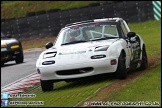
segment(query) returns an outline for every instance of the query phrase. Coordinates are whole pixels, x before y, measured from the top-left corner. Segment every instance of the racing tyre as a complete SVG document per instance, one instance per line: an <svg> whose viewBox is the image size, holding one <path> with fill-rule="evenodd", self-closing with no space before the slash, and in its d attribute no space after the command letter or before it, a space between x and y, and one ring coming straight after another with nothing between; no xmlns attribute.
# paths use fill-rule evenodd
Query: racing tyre
<svg viewBox="0 0 162 108"><path fill-rule="evenodd" d="M16 57L15 60L16 64L21 63L23 63L24 58L22 50Z"/></svg>
<svg viewBox="0 0 162 108"><path fill-rule="evenodd" d="M40 80L42 90L45 92L45 91L49 91L53 90L53 82L49 81L46 81Z"/></svg>
<svg viewBox="0 0 162 108"><path fill-rule="evenodd" d="M126 66L125 62L126 60L124 55L122 54L124 53L121 53L118 59L118 64L116 72L116 78L121 79L125 79L127 75Z"/></svg>
<svg viewBox="0 0 162 108"><path fill-rule="evenodd" d="M143 46L142 53L142 60L141 65L138 70L143 71L141 70L145 70L148 66L148 61L146 51L144 47Z"/></svg>

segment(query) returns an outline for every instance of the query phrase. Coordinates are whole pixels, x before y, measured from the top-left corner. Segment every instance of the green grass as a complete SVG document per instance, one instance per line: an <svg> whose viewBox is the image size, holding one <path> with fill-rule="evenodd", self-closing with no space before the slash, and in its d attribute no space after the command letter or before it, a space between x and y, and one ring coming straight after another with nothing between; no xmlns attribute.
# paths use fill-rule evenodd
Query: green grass
<svg viewBox="0 0 162 108"><path fill-rule="evenodd" d="M5 3L10 3L15 1L0 1L4 4Z"/></svg>
<svg viewBox="0 0 162 108"><path fill-rule="evenodd" d="M142 22L133 24L128 24L132 32L133 31L137 33L135 34L139 34L142 38L144 40L146 47L146 51L149 59L152 56L161 55L161 20L159 21L155 20L151 20L151 21Z"/></svg>
<svg viewBox="0 0 162 108"><path fill-rule="evenodd" d="M34 45L31 45L25 46L24 45L23 50L35 48L44 48L45 46L45 44L39 44L37 45L32 46Z"/></svg>
<svg viewBox="0 0 162 108"><path fill-rule="evenodd" d="M121 101L138 102L142 101L147 102L157 102L161 105L161 74L161 62L156 66L157 67L148 71L144 72L144 74L136 80L131 83L124 88L120 89L117 91L112 93L105 101L113 102L114 101Z"/></svg>
<svg viewBox="0 0 162 108"><path fill-rule="evenodd" d="M86 6L87 6L92 3L101 2L105 2L103 1L16 1L12 2L10 1L6 2L2 1L5 2L1 4L1 19L17 18L21 17L25 17L26 15L26 13L31 12L35 12L44 10L57 9L66 10L70 9L75 8Z"/></svg>
<svg viewBox="0 0 162 108"><path fill-rule="evenodd" d="M36 94L36 98L25 98L17 99L18 102L19 101L44 101L44 105L43 106L47 107L51 107L53 106L58 107L62 106L63 107L69 107L73 106L89 97L94 96L97 91L104 86L106 86L114 82L115 81L109 78L110 79L98 80L94 79L90 81L83 81L71 82L67 83L63 81L55 83L54 84L55 89L52 91L47 92L43 92L40 87L31 92L32 94ZM30 93L30 91L26 91L25 93ZM15 101L16 99L11 99ZM40 86L40 83L39 85L36 86ZM21 105L16 105L19 106ZM37 105L32 105L35 106Z"/></svg>

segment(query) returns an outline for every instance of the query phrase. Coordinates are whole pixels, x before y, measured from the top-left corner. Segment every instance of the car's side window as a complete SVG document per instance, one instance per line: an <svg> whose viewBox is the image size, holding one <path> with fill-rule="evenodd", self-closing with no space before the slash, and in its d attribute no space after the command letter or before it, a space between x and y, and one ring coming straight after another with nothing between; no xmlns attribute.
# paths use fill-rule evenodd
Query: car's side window
<svg viewBox="0 0 162 108"><path fill-rule="evenodd" d="M113 37L118 37L118 34L116 26L110 25L112 26L105 26L105 30L104 33L108 35L115 36Z"/></svg>

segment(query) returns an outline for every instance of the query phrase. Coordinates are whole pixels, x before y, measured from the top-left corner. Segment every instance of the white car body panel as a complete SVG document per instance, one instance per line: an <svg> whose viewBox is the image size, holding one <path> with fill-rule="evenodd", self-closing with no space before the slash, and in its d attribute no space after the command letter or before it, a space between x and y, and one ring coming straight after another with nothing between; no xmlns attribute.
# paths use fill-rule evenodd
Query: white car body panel
<svg viewBox="0 0 162 108"><path fill-rule="evenodd" d="M112 39L108 40L103 40L90 42L74 44L70 45L61 46L54 49L51 48L43 52L42 53L39 58L36 64L36 67L40 69L41 73L40 77L41 77L42 80L57 79L72 78L88 76L104 73L106 73L115 72L117 68L117 65L110 65L110 61L111 59L115 59L117 60L121 51L122 47L120 49L118 46L118 53L117 51L115 45L116 47L116 44L120 44L125 45L124 42L125 44L124 40L115 39ZM83 68L86 67L93 67L94 69L95 70L89 73L85 73L81 75L75 75L61 76L56 74L55 72L61 70L67 70L72 69ZM106 45L111 45L113 46L109 47L107 51L104 51L94 52L94 48L97 46L108 46ZM57 53L56 56L52 58L48 58L44 59L43 58L44 53L49 52L56 51L57 49ZM105 54L106 56L105 58L97 59L91 59L90 57L93 55L99 55L101 54ZM48 61L50 60L54 60L56 61L55 64L47 65L41 65L44 61ZM121 46L122 45L117 45L119 46ZM119 43L122 42L124 43ZM61 52L61 56L60 54ZM48 75L48 79L47 77Z"/></svg>

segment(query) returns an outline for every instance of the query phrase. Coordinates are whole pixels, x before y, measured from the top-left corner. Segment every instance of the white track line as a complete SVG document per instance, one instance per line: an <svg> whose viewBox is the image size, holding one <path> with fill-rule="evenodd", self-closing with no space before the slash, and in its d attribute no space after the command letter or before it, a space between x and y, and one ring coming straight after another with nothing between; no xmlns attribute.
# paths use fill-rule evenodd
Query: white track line
<svg viewBox="0 0 162 108"><path fill-rule="evenodd" d="M20 92L24 92L22 91L30 89L28 88L34 86L34 85L39 83L40 81L39 75L35 72L36 73L33 73L27 76L13 82L1 88L1 93L4 92L8 92L10 94L16 94Z"/></svg>
<svg viewBox="0 0 162 108"><path fill-rule="evenodd" d="M21 81L34 75L38 73L35 73L37 72L30 74L27 76L13 82L5 86L1 87L1 90L12 85Z"/></svg>

